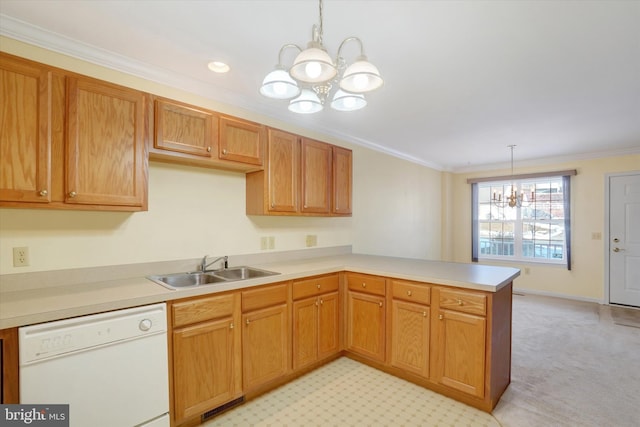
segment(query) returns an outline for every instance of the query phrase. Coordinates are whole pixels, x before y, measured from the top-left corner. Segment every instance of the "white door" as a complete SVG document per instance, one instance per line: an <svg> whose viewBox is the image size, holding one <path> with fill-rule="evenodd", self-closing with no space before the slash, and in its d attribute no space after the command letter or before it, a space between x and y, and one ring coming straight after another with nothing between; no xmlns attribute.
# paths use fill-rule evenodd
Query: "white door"
<svg viewBox="0 0 640 427"><path fill-rule="evenodd" d="M613 176L609 177L609 285L609 295L610 303L627 305L640 307L640 174L629 174L631 175Z"/></svg>

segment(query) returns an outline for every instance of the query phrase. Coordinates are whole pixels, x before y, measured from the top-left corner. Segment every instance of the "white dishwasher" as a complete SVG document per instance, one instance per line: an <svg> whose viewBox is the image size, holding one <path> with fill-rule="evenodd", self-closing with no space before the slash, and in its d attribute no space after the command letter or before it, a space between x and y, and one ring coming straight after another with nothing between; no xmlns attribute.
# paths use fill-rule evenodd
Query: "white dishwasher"
<svg viewBox="0 0 640 427"><path fill-rule="evenodd" d="M20 380L20 404L69 404L69 427L129 427L138 426L169 427L167 335L166 304L162 303L28 326L19 328Z"/></svg>

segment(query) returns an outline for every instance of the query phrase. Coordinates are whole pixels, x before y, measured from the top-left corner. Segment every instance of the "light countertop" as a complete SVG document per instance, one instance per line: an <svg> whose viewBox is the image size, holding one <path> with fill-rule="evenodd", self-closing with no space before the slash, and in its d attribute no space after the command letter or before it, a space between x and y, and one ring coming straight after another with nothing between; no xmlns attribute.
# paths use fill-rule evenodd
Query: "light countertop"
<svg viewBox="0 0 640 427"><path fill-rule="evenodd" d="M473 264L443 262L353 254L289 260L257 264L251 266L280 273L272 276L178 290L170 290L141 276L99 281L89 279L82 283L51 286L32 284L21 289L1 289L0 294L0 329L49 321L194 296L239 289L316 275L344 271L348 271L491 292L495 292L514 280L520 273L520 269ZM33 273L34 281L40 281L47 276L40 273Z"/></svg>

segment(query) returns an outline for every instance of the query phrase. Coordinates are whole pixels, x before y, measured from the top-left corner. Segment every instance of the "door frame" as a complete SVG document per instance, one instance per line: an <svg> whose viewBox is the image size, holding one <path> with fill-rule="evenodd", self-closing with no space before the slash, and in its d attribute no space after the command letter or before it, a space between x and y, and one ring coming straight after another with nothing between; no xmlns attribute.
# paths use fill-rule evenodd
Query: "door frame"
<svg viewBox="0 0 640 427"><path fill-rule="evenodd" d="M610 297L610 256L611 252L610 225L610 190L611 178L616 177L636 175L640 175L640 170L632 171L605 174L605 195L604 230L603 237L606 243L603 245L604 257L604 298L603 303L611 306Z"/></svg>

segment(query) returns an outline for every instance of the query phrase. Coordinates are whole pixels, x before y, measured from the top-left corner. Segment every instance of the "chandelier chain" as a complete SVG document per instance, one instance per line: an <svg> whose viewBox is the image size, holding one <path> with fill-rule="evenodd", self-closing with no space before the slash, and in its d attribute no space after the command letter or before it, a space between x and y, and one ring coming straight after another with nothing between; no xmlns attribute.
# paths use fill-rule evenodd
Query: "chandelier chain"
<svg viewBox="0 0 640 427"><path fill-rule="evenodd" d="M319 16L320 20L319 25L319 34L318 38L321 45L323 44L323 0L319 0Z"/></svg>

